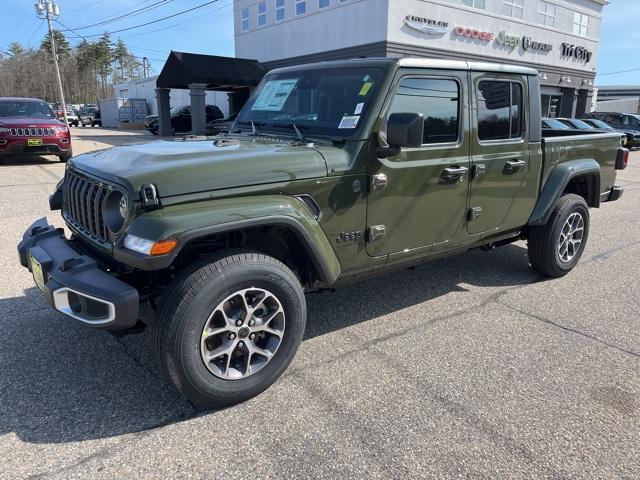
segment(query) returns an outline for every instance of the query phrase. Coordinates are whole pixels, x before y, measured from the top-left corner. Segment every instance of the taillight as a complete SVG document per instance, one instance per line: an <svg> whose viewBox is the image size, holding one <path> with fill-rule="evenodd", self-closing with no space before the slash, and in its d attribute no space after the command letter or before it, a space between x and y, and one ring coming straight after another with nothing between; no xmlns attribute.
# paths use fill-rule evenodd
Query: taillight
<svg viewBox="0 0 640 480"><path fill-rule="evenodd" d="M625 148L622 148L618 149L615 167L616 170L622 170L626 168L628 163L629 155L629 150Z"/></svg>

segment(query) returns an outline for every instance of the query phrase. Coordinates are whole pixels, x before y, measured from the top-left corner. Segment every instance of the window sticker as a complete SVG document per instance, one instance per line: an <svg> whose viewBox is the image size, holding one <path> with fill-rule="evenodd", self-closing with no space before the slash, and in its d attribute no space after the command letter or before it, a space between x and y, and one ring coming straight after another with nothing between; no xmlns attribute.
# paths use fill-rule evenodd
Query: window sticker
<svg viewBox="0 0 640 480"><path fill-rule="evenodd" d="M351 129L356 128L358 122L360 117L359 115L355 115L351 116L347 115L343 116L341 121L338 127L340 129Z"/></svg>
<svg viewBox="0 0 640 480"><path fill-rule="evenodd" d="M364 104L364 102L360 102L362 103L358 103L355 108L354 115L358 115L362 112Z"/></svg>
<svg viewBox="0 0 640 480"><path fill-rule="evenodd" d="M298 80L296 79L286 79L282 80L273 80L267 81L261 91L259 96L256 100L251 108L252 111L273 111L277 112L281 111L285 103L292 91L295 87Z"/></svg>
<svg viewBox="0 0 640 480"><path fill-rule="evenodd" d="M368 81L363 84L361 89L358 95L361 96L366 96L373 84L369 81Z"/></svg>

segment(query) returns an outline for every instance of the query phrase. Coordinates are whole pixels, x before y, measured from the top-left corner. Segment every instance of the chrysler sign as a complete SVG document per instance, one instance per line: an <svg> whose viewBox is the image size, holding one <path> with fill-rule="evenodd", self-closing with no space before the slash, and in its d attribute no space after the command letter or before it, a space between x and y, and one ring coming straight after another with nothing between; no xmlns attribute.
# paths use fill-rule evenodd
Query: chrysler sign
<svg viewBox="0 0 640 480"><path fill-rule="evenodd" d="M445 33L449 30L449 23L447 22L430 19L411 15L407 15L404 20L404 23L409 27L423 33L434 35L441 35Z"/></svg>

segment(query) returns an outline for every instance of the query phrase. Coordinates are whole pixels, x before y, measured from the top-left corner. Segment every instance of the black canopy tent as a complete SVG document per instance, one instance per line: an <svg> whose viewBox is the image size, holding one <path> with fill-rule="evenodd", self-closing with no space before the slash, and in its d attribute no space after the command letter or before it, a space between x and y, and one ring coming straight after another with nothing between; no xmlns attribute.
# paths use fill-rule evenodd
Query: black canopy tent
<svg viewBox="0 0 640 480"><path fill-rule="evenodd" d="M204 94L206 90L225 91L230 93L230 112L232 113L240 109L249 96L250 89L258 85L267 70L256 60L179 52L171 51L156 81L159 118L160 134L168 134L170 129L169 106L169 89L189 89L191 93L192 128L194 133L203 133L205 114Z"/></svg>

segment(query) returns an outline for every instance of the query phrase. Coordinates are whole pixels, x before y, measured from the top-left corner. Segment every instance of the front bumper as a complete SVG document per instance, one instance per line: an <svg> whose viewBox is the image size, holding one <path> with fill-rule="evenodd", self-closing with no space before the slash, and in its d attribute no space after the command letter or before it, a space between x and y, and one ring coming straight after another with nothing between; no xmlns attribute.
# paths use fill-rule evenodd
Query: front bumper
<svg viewBox="0 0 640 480"><path fill-rule="evenodd" d="M10 138L12 139L4 138L1 140L6 143L0 142L0 156L4 155L9 156L36 155L58 155L72 153L72 148L70 139L62 139L45 138L42 145L34 146L28 146L26 138L22 139ZM67 143L62 143L63 140Z"/></svg>
<svg viewBox="0 0 640 480"><path fill-rule="evenodd" d="M74 248L74 241L66 239L63 231L48 224L46 218L41 218L31 225L24 234L18 248L20 263L34 274L35 282L43 292L48 303L61 313L93 327L112 330L130 328L136 324L138 317L139 297L136 289L99 268L95 260L81 253Z"/></svg>

